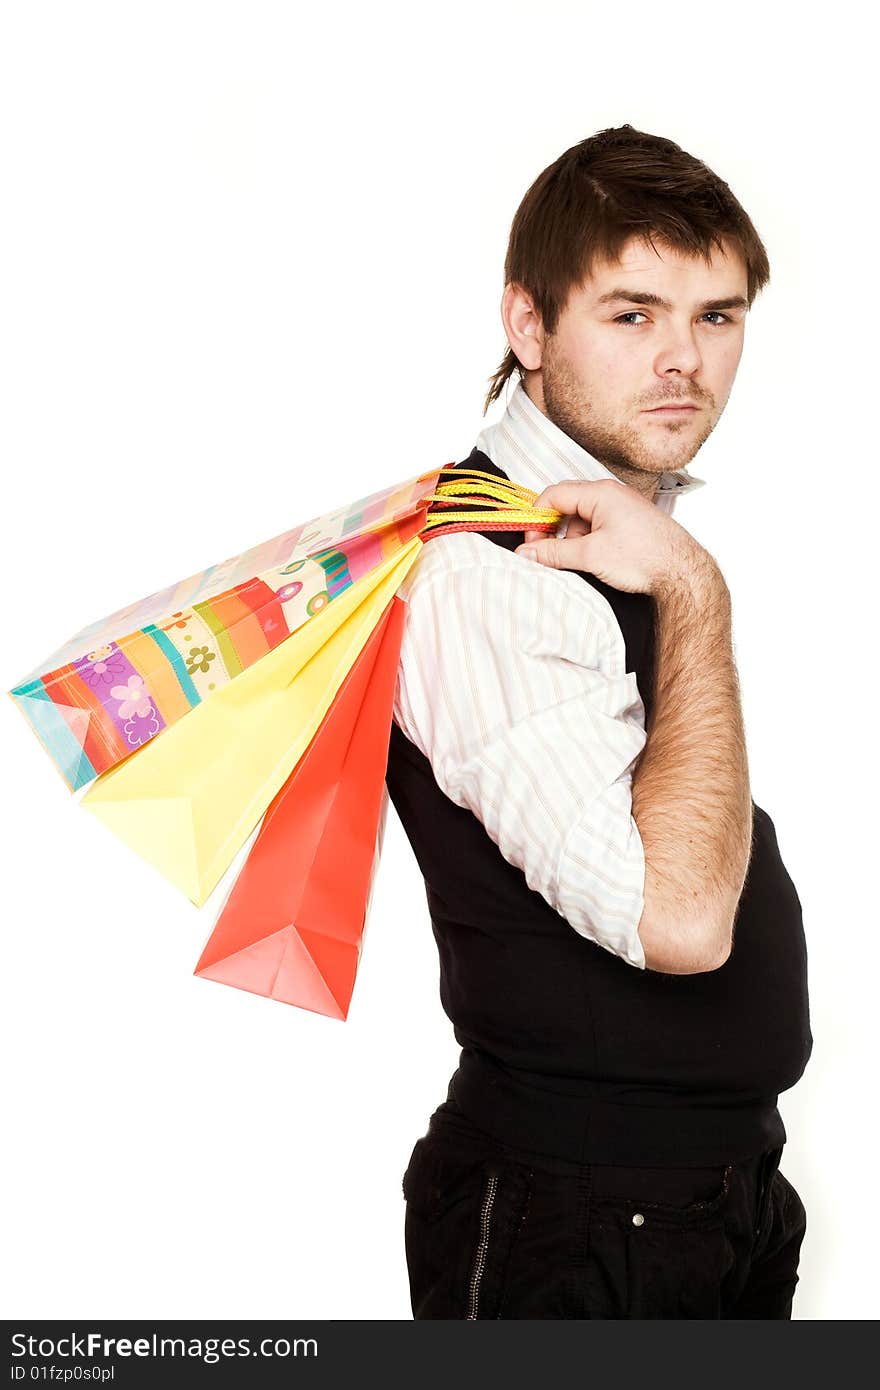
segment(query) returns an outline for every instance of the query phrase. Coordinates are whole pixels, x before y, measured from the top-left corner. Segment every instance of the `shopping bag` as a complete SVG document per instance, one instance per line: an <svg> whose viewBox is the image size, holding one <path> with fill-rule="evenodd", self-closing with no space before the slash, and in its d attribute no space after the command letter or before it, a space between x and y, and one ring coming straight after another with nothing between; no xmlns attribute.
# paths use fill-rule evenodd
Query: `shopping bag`
<svg viewBox="0 0 880 1390"><path fill-rule="evenodd" d="M192 710L186 718L95 781L80 802L199 906L206 901L310 743L335 695L420 550L421 542L415 536L398 554L369 572L271 653Z"/></svg>
<svg viewBox="0 0 880 1390"><path fill-rule="evenodd" d="M460 529L476 518L484 524L511 525L523 515L520 489L491 480L482 499L474 495L475 481L457 474L445 483L430 513L405 518L420 529L405 545L385 527L379 536L392 557L379 563L363 561L365 572L275 648L134 754L97 778L80 802L200 906L206 901L308 745L343 679L395 591L431 534L441 527ZM481 513L466 510L474 499L484 507ZM505 500L507 511L492 507L497 500Z"/></svg>
<svg viewBox="0 0 880 1390"><path fill-rule="evenodd" d="M81 802L199 905L203 905L256 825L260 851L206 948L201 973L216 979L242 971L242 987L308 1001L305 1005L346 1017L385 819L381 812L369 875L363 869L377 801L376 760L356 752L375 745L359 728L384 730L384 764L390 727L390 660L384 643L397 641L402 604L391 601L425 544L446 530L556 528L560 513L534 509L534 492L481 471L450 465L336 511L307 529L301 527L87 628L62 651L54 683L39 672L11 692L73 790L92 784ZM357 706L358 719L351 735L352 755L337 773L332 812L297 901L283 895L283 881L265 868L293 838L316 844L313 813L302 825L300 800L280 795L309 748L316 750L301 785L312 788L340 756L336 731ZM120 663L141 652L166 651L165 638L175 654L167 662L187 700L175 713L135 671L110 693L117 706L108 705L101 688L120 678ZM181 677L182 654L168 635L197 618L229 639L222 680L198 687L195 680L216 670L207 657L188 648L189 695ZM333 828L355 824L364 817L350 896L345 873L333 872ZM247 593L266 641L247 655L242 617L232 618ZM264 967L273 950L265 923L286 921L285 948L271 982ZM245 573L281 557L284 564L235 586ZM253 885L259 886L256 936L248 922ZM312 574L317 565L325 587L312 594L301 576ZM375 660L358 663L379 628ZM334 704L344 682L357 669L346 701ZM76 659L84 638L105 644ZM156 623L174 602L191 606L170 612L170 622ZM257 589L263 582L271 595L262 607ZM335 936L327 927L338 919L346 928ZM361 678L367 683L360 705L356 698Z"/></svg>
<svg viewBox="0 0 880 1390"><path fill-rule="evenodd" d="M347 1017L359 960L387 805L385 775L405 609L404 600L394 597L342 684L309 747L268 810L195 969L197 975L343 1020Z"/></svg>
<svg viewBox="0 0 880 1390"><path fill-rule="evenodd" d="M70 789L75 792L149 743L270 653L378 565L396 553L422 529L440 471L436 469L367 496L296 527L126 607L86 627L8 692L39 738Z"/></svg>

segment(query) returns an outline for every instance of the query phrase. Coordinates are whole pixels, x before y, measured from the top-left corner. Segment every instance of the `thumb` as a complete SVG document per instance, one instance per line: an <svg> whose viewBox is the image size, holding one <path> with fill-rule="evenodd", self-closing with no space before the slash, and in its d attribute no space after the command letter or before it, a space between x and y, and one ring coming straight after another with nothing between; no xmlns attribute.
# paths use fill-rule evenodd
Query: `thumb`
<svg viewBox="0 0 880 1390"><path fill-rule="evenodd" d="M556 568L565 567L559 550L560 541L551 537L545 537L540 540L532 543L524 544L516 548L514 553L525 559L538 562L547 566Z"/></svg>

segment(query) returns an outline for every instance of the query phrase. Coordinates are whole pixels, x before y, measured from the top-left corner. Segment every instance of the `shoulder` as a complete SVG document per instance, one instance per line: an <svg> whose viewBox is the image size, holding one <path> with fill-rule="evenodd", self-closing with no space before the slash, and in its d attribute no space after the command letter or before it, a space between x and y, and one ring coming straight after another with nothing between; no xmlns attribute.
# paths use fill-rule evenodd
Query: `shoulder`
<svg viewBox="0 0 880 1390"><path fill-rule="evenodd" d="M478 568L496 561L495 553L501 549L486 537L476 532L454 532L429 537L423 542L416 561L403 582L408 591L416 591L453 575L472 568Z"/></svg>
<svg viewBox="0 0 880 1390"><path fill-rule="evenodd" d="M535 564L479 532L455 532L428 538L398 592L409 605L412 619L418 624L421 614L433 614L450 604L456 626L484 630L487 640L510 641L519 649L538 656L552 654L592 667L626 665L623 638L614 610L606 598L578 573Z"/></svg>

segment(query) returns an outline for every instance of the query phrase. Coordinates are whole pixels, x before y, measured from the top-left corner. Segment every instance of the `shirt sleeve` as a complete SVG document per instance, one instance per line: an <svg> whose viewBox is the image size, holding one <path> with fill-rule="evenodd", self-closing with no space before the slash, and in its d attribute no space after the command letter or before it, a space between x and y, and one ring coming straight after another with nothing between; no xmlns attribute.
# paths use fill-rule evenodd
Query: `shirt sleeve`
<svg viewBox="0 0 880 1390"><path fill-rule="evenodd" d="M394 720L429 760L439 786L448 797L477 816L507 861L521 869L527 882L582 936L644 970L645 956L637 930L644 904L645 861L642 842L631 809L632 768L646 741L644 709L634 673L627 673L624 639L610 604L578 575L537 566L471 532L432 538L400 590L408 605L394 706Z"/></svg>

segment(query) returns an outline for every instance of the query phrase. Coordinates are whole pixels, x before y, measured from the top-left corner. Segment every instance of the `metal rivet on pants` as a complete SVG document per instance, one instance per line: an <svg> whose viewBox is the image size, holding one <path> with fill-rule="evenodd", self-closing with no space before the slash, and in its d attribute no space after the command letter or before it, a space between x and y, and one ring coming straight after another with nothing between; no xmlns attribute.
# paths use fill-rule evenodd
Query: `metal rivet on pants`
<svg viewBox="0 0 880 1390"><path fill-rule="evenodd" d="M632 1223L636 1226L640 1226L644 1224L644 1216L640 1213L635 1213L632 1218Z"/></svg>

